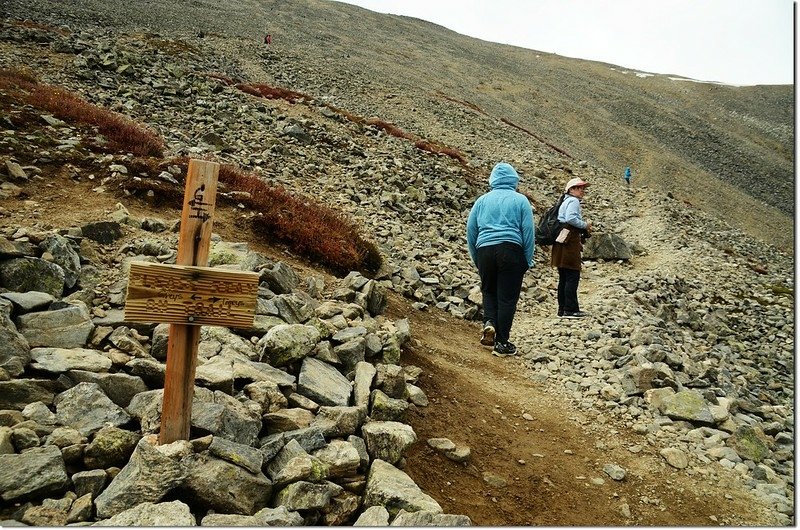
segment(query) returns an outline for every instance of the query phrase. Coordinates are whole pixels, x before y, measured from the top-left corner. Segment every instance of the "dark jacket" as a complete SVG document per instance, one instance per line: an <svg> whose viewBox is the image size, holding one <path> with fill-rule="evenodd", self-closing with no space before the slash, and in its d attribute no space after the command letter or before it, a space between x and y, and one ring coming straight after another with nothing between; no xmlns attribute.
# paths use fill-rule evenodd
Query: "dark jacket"
<svg viewBox="0 0 800 530"><path fill-rule="evenodd" d="M564 243L554 243L552 248L551 259L551 263L553 267L571 269L581 271L582 242L581 237L582 230L572 226L566 225L569 230L569 235Z"/></svg>

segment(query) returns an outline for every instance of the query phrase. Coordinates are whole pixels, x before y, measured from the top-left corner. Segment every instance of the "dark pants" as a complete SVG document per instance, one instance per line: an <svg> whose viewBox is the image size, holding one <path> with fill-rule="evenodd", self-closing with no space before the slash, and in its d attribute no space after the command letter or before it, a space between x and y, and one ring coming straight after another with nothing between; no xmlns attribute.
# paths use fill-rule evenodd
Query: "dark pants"
<svg viewBox="0 0 800 530"><path fill-rule="evenodd" d="M495 342L508 342L516 307L520 294L524 274L528 268L522 247L512 243L502 243L477 249L477 266L481 281L481 288L483 299L484 322L491 321L496 331Z"/></svg>
<svg viewBox="0 0 800 530"><path fill-rule="evenodd" d="M564 312L575 312L579 311L577 292L580 276L580 271L578 270L563 268L558 268L559 275L558 292L558 314L560 315Z"/></svg>

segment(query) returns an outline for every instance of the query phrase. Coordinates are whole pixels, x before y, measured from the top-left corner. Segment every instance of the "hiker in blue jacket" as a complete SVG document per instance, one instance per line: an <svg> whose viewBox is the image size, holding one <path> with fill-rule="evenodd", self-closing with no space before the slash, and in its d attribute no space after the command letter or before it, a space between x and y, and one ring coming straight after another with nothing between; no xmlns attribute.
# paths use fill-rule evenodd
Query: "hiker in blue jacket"
<svg viewBox="0 0 800 530"><path fill-rule="evenodd" d="M476 200L470 212L467 223L467 239L470 255L479 272L483 302L483 317L484 323L480 343L493 348L493 354L497 356L515 355L517 347L509 341L512 324L520 294L524 272L533 265L534 233L533 211L529 201L523 194L516 192L520 177L509 163L502 162L495 165L489 177L490 190Z"/></svg>
<svg viewBox="0 0 800 530"><path fill-rule="evenodd" d="M624 179L627 185L630 186L631 178L631 171L630 167L626 167L624 173Z"/></svg>

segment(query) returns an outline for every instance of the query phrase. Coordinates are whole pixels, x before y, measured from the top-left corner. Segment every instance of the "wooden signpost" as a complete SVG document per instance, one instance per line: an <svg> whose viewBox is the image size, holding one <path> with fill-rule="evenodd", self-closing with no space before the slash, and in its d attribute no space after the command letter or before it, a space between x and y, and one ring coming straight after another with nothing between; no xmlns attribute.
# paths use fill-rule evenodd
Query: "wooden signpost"
<svg viewBox="0 0 800 530"><path fill-rule="evenodd" d="M211 161L190 160L187 174L176 265L135 262L131 264L125 310L125 320L137 322L166 322L170 323L159 443L164 444L189 438L194 382L201 325L215 325L246 328L252 326L256 303L259 277L257 273L223 271L207 267L212 229L212 220L215 204L219 164Z"/></svg>

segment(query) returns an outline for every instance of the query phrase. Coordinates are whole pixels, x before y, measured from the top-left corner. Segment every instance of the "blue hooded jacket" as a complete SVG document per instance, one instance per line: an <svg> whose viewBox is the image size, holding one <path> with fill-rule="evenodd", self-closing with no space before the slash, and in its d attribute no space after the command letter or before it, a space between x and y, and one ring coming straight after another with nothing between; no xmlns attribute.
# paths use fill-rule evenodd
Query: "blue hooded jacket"
<svg viewBox="0 0 800 530"><path fill-rule="evenodd" d="M490 191L478 198L471 209L467 223L467 239L469 251L473 261L477 266L476 257L477 248L508 242L521 245L529 267L533 267L534 242L534 224L532 208L527 198L516 190L519 180L517 172L510 164L502 162L495 165L489 177Z"/></svg>

